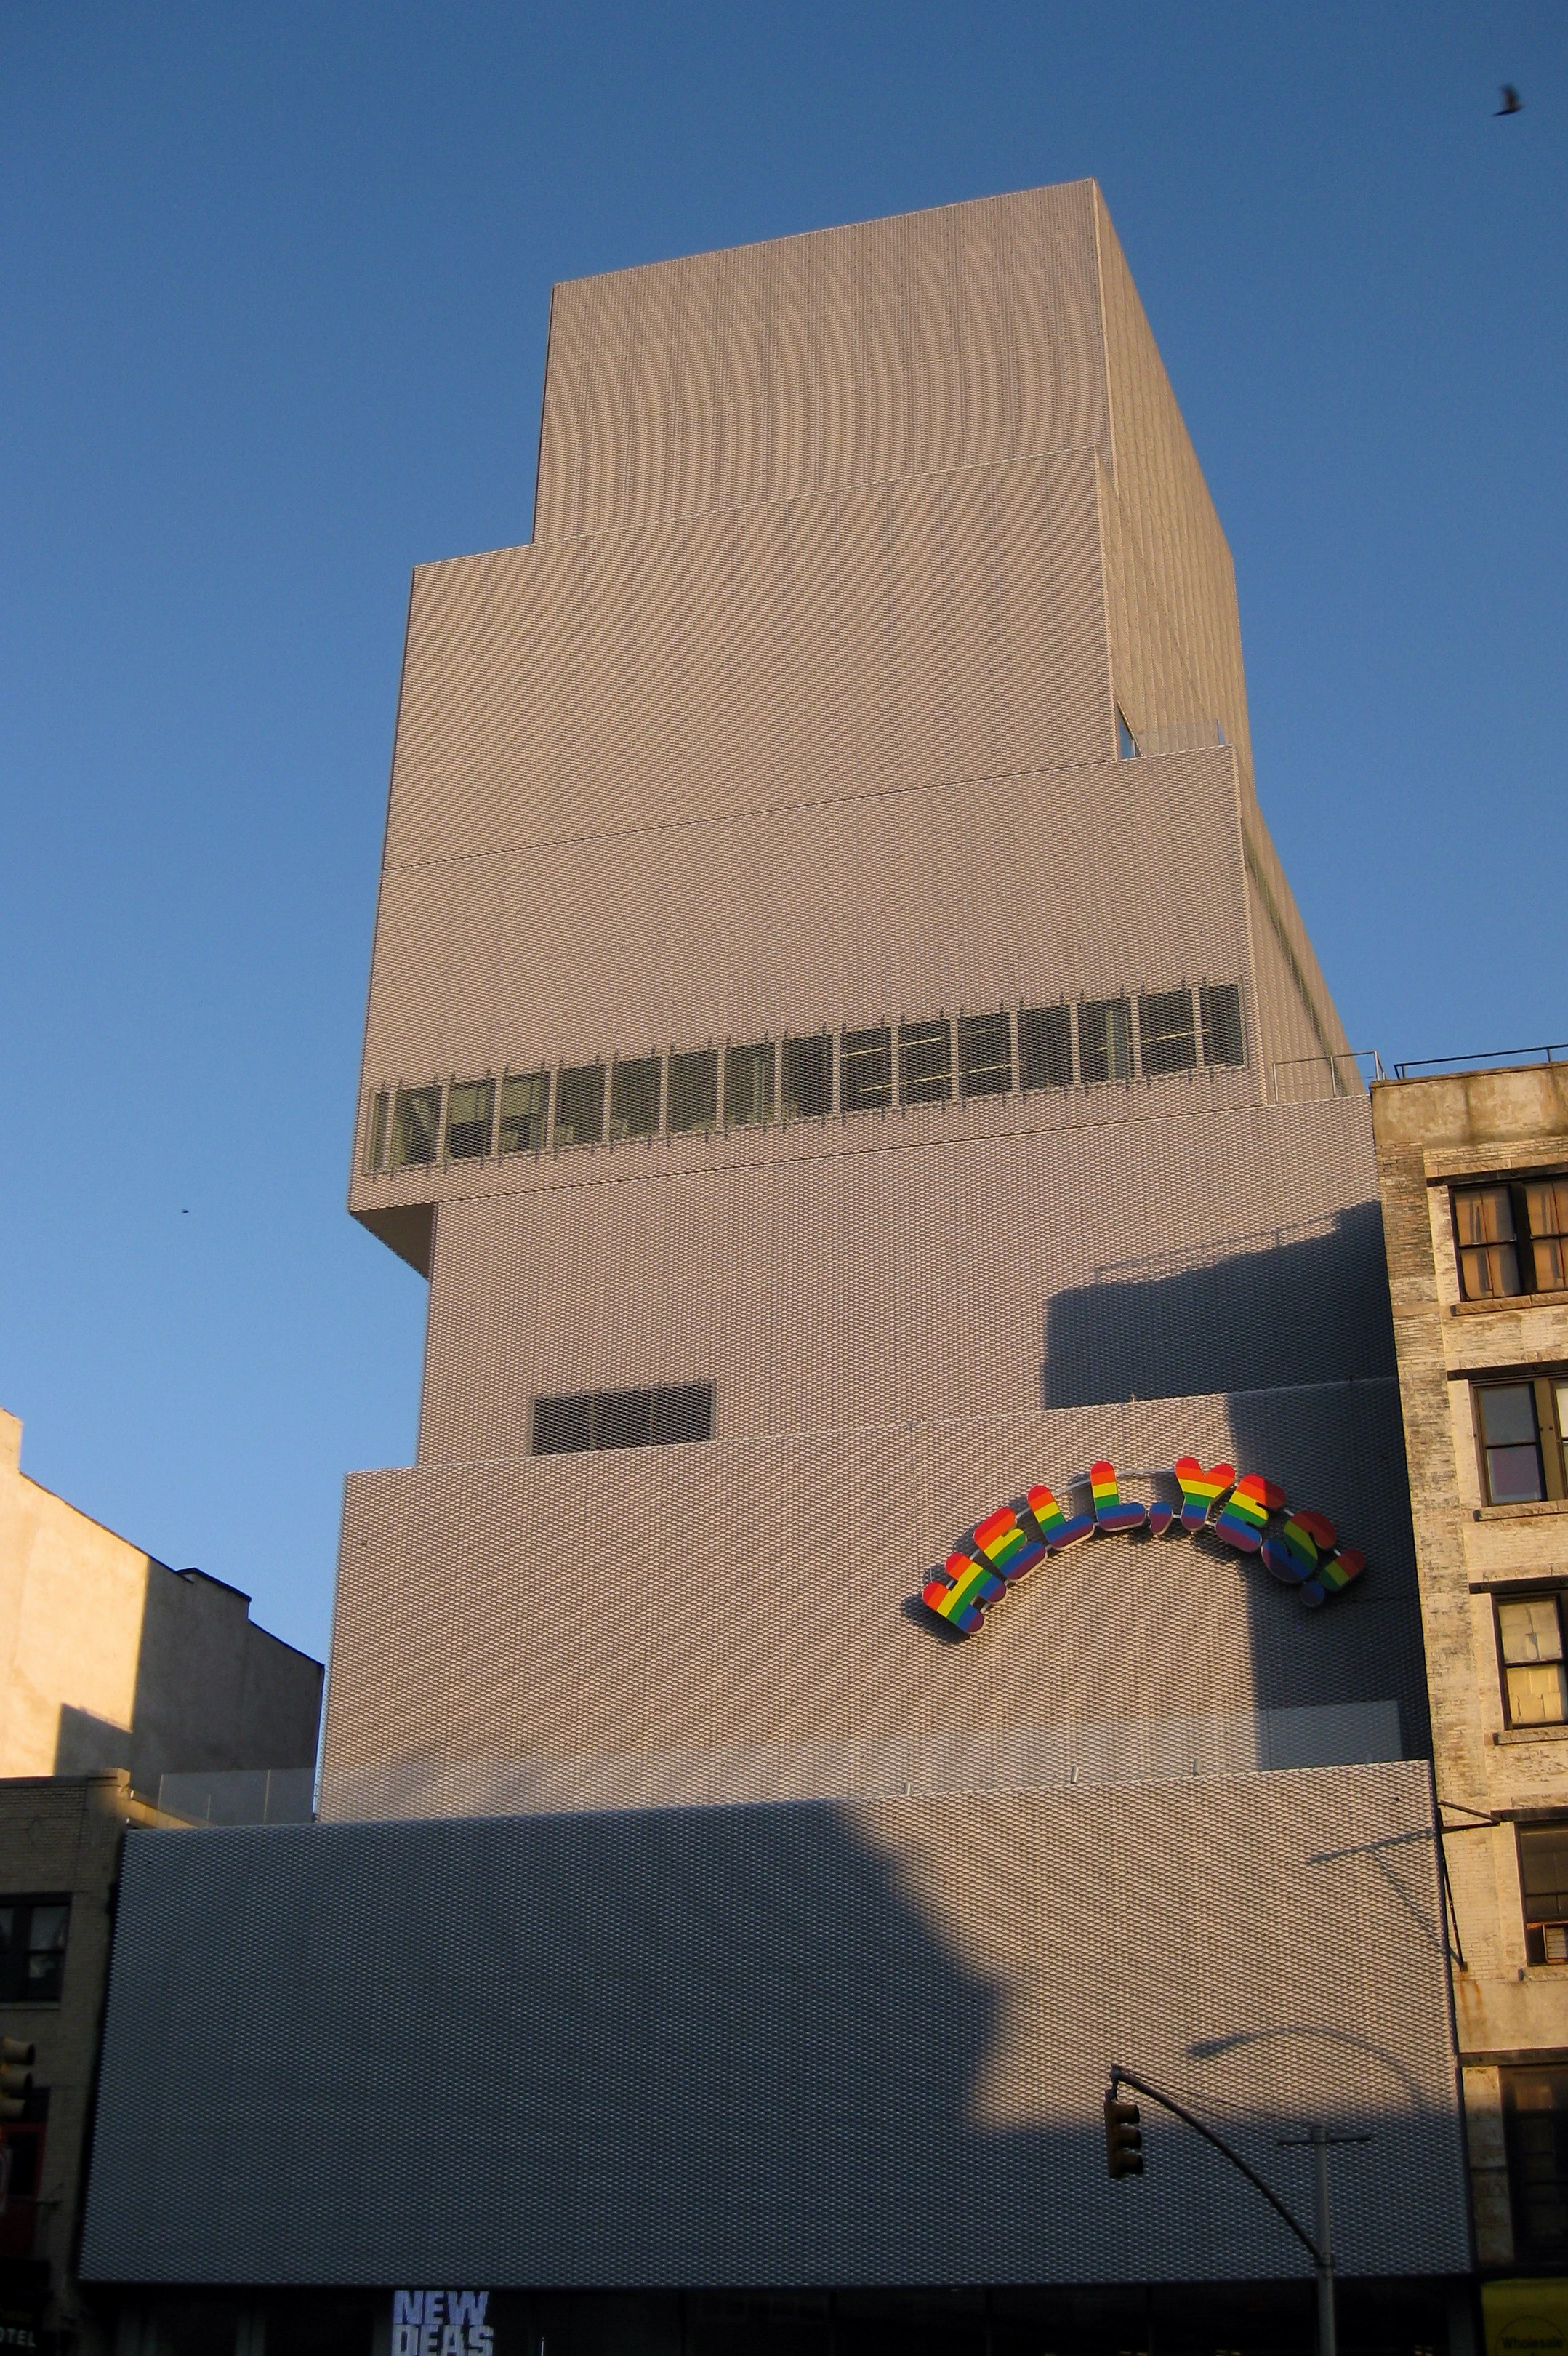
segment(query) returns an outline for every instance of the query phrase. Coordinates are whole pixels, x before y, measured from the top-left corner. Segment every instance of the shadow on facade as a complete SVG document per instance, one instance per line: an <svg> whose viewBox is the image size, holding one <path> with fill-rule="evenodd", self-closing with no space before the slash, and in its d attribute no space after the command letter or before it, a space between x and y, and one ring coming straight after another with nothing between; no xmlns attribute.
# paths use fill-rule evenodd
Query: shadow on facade
<svg viewBox="0 0 1568 2356"><path fill-rule="evenodd" d="M1179 1263L1173 1256L1106 1267L1091 1282L1052 1296L1045 1319L1042 1404L1048 1409L1392 1375L1395 1368L1380 1205L1373 1201L1336 1213L1331 1230L1294 1238L1288 1230L1235 1239L1237 1248L1200 1266Z"/></svg>
<svg viewBox="0 0 1568 2356"><path fill-rule="evenodd" d="M195 1568L177 1571L149 1557L127 1724L116 1724L72 1704L59 1706L53 1773L69 1776L126 1769L136 1792L155 1804L163 1774L208 1770L309 1768L314 1764L323 1674L320 1665L249 1621L249 1598L241 1591Z"/></svg>
<svg viewBox="0 0 1568 2356"><path fill-rule="evenodd" d="M1222 1396L1230 1431L1224 1443L1239 1470L1264 1472L1283 1483L1292 1502L1330 1513L1343 1542L1369 1555L1374 1576L1315 1615L1305 1641L1301 1606L1258 1565L1206 1537L1196 1542L1214 1558L1216 1575L1246 1580L1252 1685L1232 1706L1273 1710L1397 1700L1405 1755L1424 1755L1429 1737L1406 1465L1396 1387L1381 1207L1372 1202L1337 1213L1329 1232L1238 1240L1246 1247L1200 1267L1136 1264L1053 1297L1046 1310L1042 1392L1048 1408Z"/></svg>
<svg viewBox="0 0 1568 2356"><path fill-rule="evenodd" d="M132 1844L105 2057L84 2271L99 2282L366 2285L480 2283L497 2294L496 2356L550 2347L1070 2348L1147 2348L1147 2283L1220 2279L1159 2295L1168 2350L1186 2314L1202 2345L1309 2347L1311 2291L1285 2231L1185 2129L1151 2126L1146 2179L1109 2183L1096 2108L1109 2062L1158 2058L1162 2024L1143 2019L1117 1911L1057 1901L1066 2029L1027 2105L1039 2124L987 2124L984 2090L1018 1994L950 1945L899 1861L832 1805L216 1833ZM1306 2205L1306 2165L1273 2147L1311 2078L1333 2115L1376 2132L1380 2202L1346 2189L1346 2266L1368 2274L1445 2272L1464 2253L1457 2126L1438 2097L1441 2006L1396 2050L1335 2020L1329 1952L1361 1902L1317 1888L1270 1893L1325 1957L1323 2019L1287 2014L1279 2068L1258 2062L1237 2083L1280 2095L1234 2130L1251 2159ZM1203 1906L1175 1864L1147 1868L1142 1920L1157 1943ZM279 2290L282 2345L315 2349L313 2314L336 2319L321 2347L348 2347L341 2297ZM949 2293L943 2284L1116 2280L1123 2287ZM1396 1926L1387 1967L1433 1975L1431 1954ZM608 2297L677 2282L821 2286ZM1398 2285L1403 2350L1412 2316L1442 2300L1432 2285ZM525 2281L596 2285L596 2292L497 2295ZM1315 2062L1314 2038L1333 2031L1328 2065ZM876 2280L926 2289L836 2291ZM1217 1985L1214 2029L1230 2026Z"/></svg>

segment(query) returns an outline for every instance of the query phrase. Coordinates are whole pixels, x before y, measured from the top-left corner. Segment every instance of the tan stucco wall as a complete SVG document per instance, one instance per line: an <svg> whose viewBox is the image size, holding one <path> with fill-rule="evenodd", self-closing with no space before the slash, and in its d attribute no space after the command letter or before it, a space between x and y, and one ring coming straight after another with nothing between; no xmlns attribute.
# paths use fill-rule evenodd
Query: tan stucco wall
<svg viewBox="0 0 1568 2356"><path fill-rule="evenodd" d="M176 1573L26 1476L19 1468L21 1422L0 1410L0 1777L128 1770L138 1790L155 1796L161 1773L198 1769L308 1766L314 1762L322 1666L250 1622L246 1596L200 1573Z"/></svg>
<svg viewBox="0 0 1568 2356"><path fill-rule="evenodd" d="M1546 1066L1374 1086L1372 1099L1428 1667L1436 1782L1464 1967L1454 1973L1459 2045L1464 2055L1478 2256L1488 2265L1513 2258L1499 2105L1499 2062L1534 2051L1568 2049L1568 1966L1531 1966L1527 1959L1517 1858L1516 1820L1532 1811L1568 1809L1568 1742L1551 1728L1499 1742L1504 1722L1493 1614L1498 1584L1568 1575L1568 1503L1499 1508L1484 1504L1468 1378L1473 1373L1568 1363L1568 1300L1517 1306L1462 1303L1452 1234L1449 1183L1495 1173L1568 1163L1568 1066Z"/></svg>

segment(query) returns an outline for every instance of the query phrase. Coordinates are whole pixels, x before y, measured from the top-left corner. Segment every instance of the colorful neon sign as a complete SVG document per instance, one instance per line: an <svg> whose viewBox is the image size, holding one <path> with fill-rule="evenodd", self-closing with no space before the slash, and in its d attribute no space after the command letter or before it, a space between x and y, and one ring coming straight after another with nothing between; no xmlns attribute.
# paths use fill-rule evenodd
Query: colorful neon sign
<svg viewBox="0 0 1568 2356"><path fill-rule="evenodd" d="M1352 1582L1366 1568L1362 1554L1340 1547L1333 1524L1317 1510L1290 1508L1283 1487L1259 1474L1238 1476L1234 1467L1225 1462L1206 1470L1194 1457L1183 1456L1171 1470L1181 1501L1179 1508L1161 1500L1149 1505L1123 1498L1115 1468L1108 1461L1093 1463L1088 1477L1092 1511L1071 1515L1043 1484L1029 1488L1025 1497L987 1515L947 1558L943 1574L923 1587L923 1601L947 1624L964 1636L978 1631L988 1610L1040 1562L1093 1537L1147 1528L1153 1537L1210 1535L1241 1553L1257 1554L1275 1578L1296 1588L1305 1607L1316 1609Z"/></svg>

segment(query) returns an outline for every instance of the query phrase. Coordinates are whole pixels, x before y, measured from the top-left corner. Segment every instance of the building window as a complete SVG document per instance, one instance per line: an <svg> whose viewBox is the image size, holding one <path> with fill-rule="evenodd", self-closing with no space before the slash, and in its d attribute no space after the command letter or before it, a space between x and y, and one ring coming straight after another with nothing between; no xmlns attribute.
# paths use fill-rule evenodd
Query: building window
<svg viewBox="0 0 1568 2356"><path fill-rule="evenodd" d="M1525 2263L1568 2261L1568 2067L1506 2068L1500 2070L1516 2256Z"/></svg>
<svg viewBox="0 0 1568 2356"><path fill-rule="evenodd" d="M1071 1087L1073 1076L1071 1008L1060 1004L1019 1010L1019 1049L1020 1087L1025 1093L1039 1089Z"/></svg>
<svg viewBox="0 0 1568 2356"><path fill-rule="evenodd" d="M1082 1002L1079 1011L1079 1045L1080 1075L1083 1083L1130 1079L1133 1076L1131 1036L1131 1009L1128 1000L1124 999Z"/></svg>
<svg viewBox="0 0 1568 2356"><path fill-rule="evenodd" d="M1202 986L1199 994L1204 1064L1209 1067L1243 1066L1245 1059L1240 991L1236 983Z"/></svg>
<svg viewBox="0 0 1568 2356"><path fill-rule="evenodd" d="M558 1078L554 1137L559 1146L595 1146L603 1139L604 1067L598 1064L586 1066L562 1068Z"/></svg>
<svg viewBox="0 0 1568 2356"><path fill-rule="evenodd" d="M1568 1964L1568 1820L1535 1826L1519 1826L1518 1834L1520 1879L1529 1960L1534 1965Z"/></svg>
<svg viewBox="0 0 1568 2356"><path fill-rule="evenodd" d="M1012 1086L1010 1018L1006 1012L989 1014L960 1016L958 1024L959 1090L964 1098L1009 1093Z"/></svg>
<svg viewBox="0 0 1568 2356"><path fill-rule="evenodd" d="M782 1110L784 1119L827 1117L833 1109L833 1040L829 1033L784 1040Z"/></svg>
<svg viewBox="0 0 1568 2356"><path fill-rule="evenodd" d="M365 1174L374 1174L381 1169L386 1155L390 1107L389 1093L383 1090L375 1094L369 1100L365 1137L365 1149L362 1167Z"/></svg>
<svg viewBox="0 0 1568 2356"><path fill-rule="evenodd" d="M446 1149L449 1161L482 1159L490 1153L496 1086L491 1078L453 1083L448 1092Z"/></svg>
<svg viewBox="0 0 1568 2356"><path fill-rule="evenodd" d="M1123 760L1139 757L1139 746L1119 705L1116 709L1118 756Z"/></svg>
<svg viewBox="0 0 1568 2356"><path fill-rule="evenodd" d="M724 1118L729 1124L741 1126L764 1124L772 1119L773 1102L773 1050L771 1042L726 1048L724 1061Z"/></svg>
<svg viewBox="0 0 1568 2356"><path fill-rule="evenodd" d="M1527 1181L1522 1188L1531 1255L1532 1287L1536 1293L1568 1289L1568 1175Z"/></svg>
<svg viewBox="0 0 1568 2356"><path fill-rule="evenodd" d="M950 1027L944 1019L915 1023L901 1023L899 1030L899 1088L901 1104L909 1105L948 1100L952 1094Z"/></svg>
<svg viewBox="0 0 1568 2356"><path fill-rule="evenodd" d="M667 1127L671 1134L711 1130L718 1123L718 1050L709 1049L675 1055L669 1058Z"/></svg>
<svg viewBox="0 0 1568 2356"><path fill-rule="evenodd" d="M1503 1687L1507 1722L1511 1726L1558 1724L1568 1721L1568 1677L1565 1674L1561 1596L1554 1591L1497 1603L1499 1644L1503 1666Z"/></svg>
<svg viewBox="0 0 1568 2356"><path fill-rule="evenodd" d="M501 1154L541 1151L545 1143L549 1094L549 1076L547 1071L526 1075L507 1075L502 1081L499 1142Z"/></svg>
<svg viewBox="0 0 1568 2356"><path fill-rule="evenodd" d="M627 1061L616 1060L611 1075L610 1135L613 1141L655 1135L658 1127L660 1100L661 1067L658 1055Z"/></svg>
<svg viewBox="0 0 1568 2356"><path fill-rule="evenodd" d="M890 1107L892 1098L892 1058L891 1029L887 1024L842 1033L840 1049L840 1108L846 1115Z"/></svg>
<svg viewBox="0 0 1568 2356"><path fill-rule="evenodd" d="M1138 1034L1143 1074L1147 1077L1195 1068L1197 1058L1197 1046L1190 991L1183 989L1141 994L1138 1002Z"/></svg>
<svg viewBox="0 0 1568 2356"><path fill-rule="evenodd" d="M440 1128L442 1088L438 1086L399 1089L394 1102L391 1165L394 1170L432 1164L435 1162Z"/></svg>
<svg viewBox="0 0 1568 2356"><path fill-rule="evenodd" d="M541 1454L701 1442L711 1439L713 1388L710 1383L537 1398L534 1405L532 1452Z"/></svg>
<svg viewBox="0 0 1568 2356"><path fill-rule="evenodd" d="M1568 1176L1560 1175L1454 1189L1452 1200L1462 1293L1467 1300L1484 1300L1562 1290L1568 1287Z"/></svg>
<svg viewBox="0 0 1568 2356"><path fill-rule="evenodd" d="M0 2002L15 2004L59 2003L60 1997L69 1917L69 1898L57 1896L12 1898L0 1901Z"/></svg>
<svg viewBox="0 0 1568 2356"><path fill-rule="evenodd" d="M1563 1433L1568 1414L1568 1380L1549 1376L1494 1384L1477 1384L1474 1391L1486 1500L1493 1505L1563 1499L1566 1486Z"/></svg>

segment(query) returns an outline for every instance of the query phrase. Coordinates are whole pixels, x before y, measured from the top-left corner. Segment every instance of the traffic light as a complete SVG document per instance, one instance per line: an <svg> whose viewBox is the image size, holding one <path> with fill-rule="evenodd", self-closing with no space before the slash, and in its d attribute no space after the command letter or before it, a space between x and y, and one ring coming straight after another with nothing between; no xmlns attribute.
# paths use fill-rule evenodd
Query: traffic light
<svg viewBox="0 0 1568 2356"><path fill-rule="evenodd" d="M1140 2112L1137 2104L1120 2099L1115 2086L1104 2097L1104 2110L1108 2175L1114 2179L1144 2172L1143 2140L1139 2126Z"/></svg>
<svg viewBox="0 0 1568 2356"><path fill-rule="evenodd" d="M27 2098L32 2090L31 2066L37 2056L34 2043L0 2036L0 2120L18 2120L26 2116Z"/></svg>

